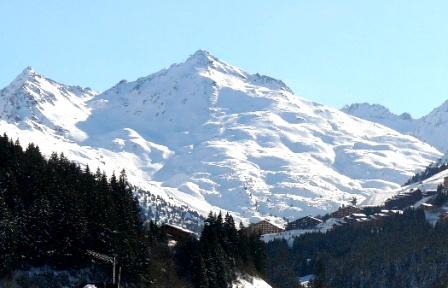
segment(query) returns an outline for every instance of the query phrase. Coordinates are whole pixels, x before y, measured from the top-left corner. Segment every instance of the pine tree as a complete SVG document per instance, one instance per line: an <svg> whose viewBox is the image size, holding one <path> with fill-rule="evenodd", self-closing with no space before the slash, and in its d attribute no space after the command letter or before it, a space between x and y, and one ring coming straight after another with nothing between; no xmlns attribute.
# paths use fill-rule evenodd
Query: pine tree
<svg viewBox="0 0 448 288"><path fill-rule="evenodd" d="M228 212L225 217L223 227L224 233L224 237L222 238L224 250L234 259L238 258L238 243L239 241L238 232L235 226L235 223L233 218ZM231 264L236 265L236 262Z"/></svg>
<svg viewBox="0 0 448 288"><path fill-rule="evenodd" d="M18 266L19 256L16 252L17 252L19 234L18 233L18 226L16 221L6 205L6 203L0 193L0 274L4 274L14 270Z"/></svg>
<svg viewBox="0 0 448 288"><path fill-rule="evenodd" d="M324 288L326 287L325 282L325 267L322 259L318 259L316 263L315 271L316 275L316 279L312 282L313 288Z"/></svg>

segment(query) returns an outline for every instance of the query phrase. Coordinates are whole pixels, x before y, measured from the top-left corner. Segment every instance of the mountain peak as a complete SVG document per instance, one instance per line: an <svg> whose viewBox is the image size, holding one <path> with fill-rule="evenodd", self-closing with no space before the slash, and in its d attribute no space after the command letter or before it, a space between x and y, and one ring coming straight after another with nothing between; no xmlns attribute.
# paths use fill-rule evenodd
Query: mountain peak
<svg viewBox="0 0 448 288"><path fill-rule="evenodd" d="M214 61L216 61L218 60L215 56L211 55L208 51L199 49L194 53L187 59L187 62L191 62L204 65L207 65Z"/></svg>
<svg viewBox="0 0 448 288"><path fill-rule="evenodd" d="M196 52L189 56L185 62L179 65L186 65L187 67L191 67L195 69L199 68L202 69L212 69L225 70L228 72L237 69L237 68L222 61L213 55L209 52L205 50L197 50Z"/></svg>
<svg viewBox="0 0 448 288"><path fill-rule="evenodd" d="M152 81L157 78L170 74L170 78L184 77L186 75L199 75L209 77L217 72L223 76L225 75L240 78L247 80L249 75L249 74L237 67L229 64L219 59L206 50L198 50L189 56L184 62L173 64L167 68L144 77L139 78L135 81L139 88L145 81ZM125 81L121 81L115 86L126 85L134 85L132 82L128 83Z"/></svg>
<svg viewBox="0 0 448 288"><path fill-rule="evenodd" d="M38 77L42 77L40 78L44 77L41 75L32 68L34 67L28 66L27 67L23 69L23 70L16 78L28 80L26 79L32 79Z"/></svg>
<svg viewBox="0 0 448 288"><path fill-rule="evenodd" d="M217 58L212 55L211 54L209 51L202 49L198 49L196 52L191 55L191 58L198 57L212 57Z"/></svg>
<svg viewBox="0 0 448 288"><path fill-rule="evenodd" d="M199 50L183 62L143 78L117 85L94 98L93 92L58 83L36 73L30 66L18 76L21 80L0 91L0 128L26 141L33 141L47 151L63 152L68 158L109 171L125 168L136 185L181 205L187 205L204 214L213 209L234 211L239 217L249 219L271 215L293 219L301 216L323 214L336 209L356 195L359 202L371 203L395 192L390 190L408 179L412 169L420 169L442 155L433 148L415 139L367 121L361 121L338 111L294 96L282 81L258 74L250 74L213 56L207 51Z"/></svg>
<svg viewBox="0 0 448 288"><path fill-rule="evenodd" d="M4 89L12 90L23 89L29 86L35 86L41 89L45 89L51 86L56 89L60 89L64 88L73 92L79 91L75 93L85 93L93 95L98 93L88 87L84 88L79 86L75 86L63 84L53 80L37 72L32 66L28 66L23 69L21 73L17 75L15 79ZM46 85L46 88L42 87Z"/></svg>
<svg viewBox="0 0 448 288"><path fill-rule="evenodd" d="M204 69L209 69L217 71L221 73L233 76L248 81L253 84L276 90L281 89L293 93L291 89L282 81L268 76L257 73L253 74L250 74L237 67L227 63L221 60L217 57L213 55L209 52L205 50L198 50L188 58L185 63L189 67Z"/></svg>
<svg viewBox="0 0 448 288"><path fill-rule="evenodd" d="M365 102L363 103L355 103L348 105L345 106L341 109L345 112L347 111L360 110L364 110L377 111L375 112L381 111L387 113L391 113L388 108L380 104L372 104Z"/></svg>
<svg viewBox="0 0 448 288"><path fill-rule="evenodd" d="M0 90L0 119L17 123L28 129L41 129L45 126L59 135L66 133L67 137L82 138L84 134L74 125L79 121L86 119L90 112L84 103L96 95L96 93L90 89L85 89L78 86L71 86L62 84L47 78L36 72L32 67L28 66L6 87Z"/></svg>
<svg viewBox="0 0 448 288"><path fill-rule="evenodd" d="M357 117L369 120L375 122L373 119L398 119L406 121L410 121L414 120L411 114L406 112L399 115L392 112L386 107L380 104L360 103L355 103L353 104L344 106L341 110L342 111Z"/></svg>
<svg viewBox="0 0 448 288"><path fill-rule="evenodd" d="M9 86L9 88L14 89L18 89L23 88L26 83L30 82L34 82L38 81L35 79L39 78L43 78L43 76L37 73L31 66L27 66L21 73L17 75L15 79L13 80Z"/></svg>
<svg viewBox="0 0 448 288"><path fill-rule="evenodd" d="M22 72L21 75L32 75L36 74L36 72L31 66L27 66Z"/></svg>

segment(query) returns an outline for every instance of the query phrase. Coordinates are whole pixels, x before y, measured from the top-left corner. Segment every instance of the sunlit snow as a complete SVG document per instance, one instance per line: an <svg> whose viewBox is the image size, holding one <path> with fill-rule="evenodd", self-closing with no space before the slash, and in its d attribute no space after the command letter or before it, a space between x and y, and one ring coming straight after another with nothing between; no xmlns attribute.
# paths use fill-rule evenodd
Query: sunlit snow
<svg viewBox="0 0 448 288"><path fill-rule="evenodd" d="M80 88L73 92L73 88L48 80L34 72L20 76L8 87L2 90L0 130L24 143L36 142L44 152L59 151L77 162L106 170L109 174L124 168L132 182L175 203L186 204L205 215L210 209L222 209L234 212L236 216L254 221L260 217L273 216L295 218L306 215L322 214L335 209L356 197L359 203L376 204L395 193L397 188L415 172L441 156L439 151L421 141L380 125L356 118L337 110L298 97L281 81L257 74L249 74L216 58L205 51L198 51L185 62L132 82L123 81L101 94ZM54 100L42 99L41 95Z"/></svg>

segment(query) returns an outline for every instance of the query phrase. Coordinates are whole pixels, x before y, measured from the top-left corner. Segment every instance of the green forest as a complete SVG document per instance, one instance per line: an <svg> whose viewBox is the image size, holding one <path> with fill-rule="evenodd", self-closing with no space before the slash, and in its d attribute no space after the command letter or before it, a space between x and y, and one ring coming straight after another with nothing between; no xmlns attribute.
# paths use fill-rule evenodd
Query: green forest
<svg viewBox="0 0 448 288"><path fill-rule="evenodd" d="M252 275L261 277L276 288L299 287L298 277L312 274L317 276L311 285L316 288L347 288L354 287L391 288L398 287L441 288L448 284L448 222L440 221L435 225L428 224L423 209L408 208L401 214L396 214L377 220L341 226L325 233L309 233L293 240L292 245L283 239L265 243L257 235L251 234L229 214L211 214L205 219L201 234L176 241L175 246L160 225L145 216L136 197L136 190L128 182L124 171L109 177L99 170L93 172L87 167L82 167L55 153L46 160L37 146L31 144L24 148L4 135L0 139L0 242L0 273L4 283L13 282L19 287L78 287L89 282L111 282L111 265L92 258L86 251L115 256L121 272L121 283L126 287L156 287L229 288L239 275ZM448 198L440 187L432 203L442 207ZM421 199L421 193L415 193L415 200ZM399 205L397 198L388 204Z"/></svg>
<svg viewBox="0 0 448 288"><path fill-rule="evenodd" d="M89 167L82 168L61 155L52 154L47 161L37 146L31 144L24 149L4 134L0 139L0 222L0 274L7 281L17 271L29 271L36 268L45 267L40 273L23 273L16 281L20 287L71 287L89 282L110 282L110 264L95 261L87 254L88 250L107 255L114 255L122 270L122 283L130 287L230 287L240 271L260 275L264 272L265 246L257 237L246 235L237 229L231 215L212 214L206 219L202 233L199 238L192 237L178 243L175 247L169 247L167 236L156 223L144 218L133 188L128 182L124 171L109 178L101 171L91 172Z"/></svg>
<svg viewBox="0 0 448 288"><path fill-rule="evenodd" d="M448 279L448 223L440 220L434 227L426 221L424 210L409 208L402 214L396 214L379 220L353 224L339 227L326 233L310 233L295 239L292 246L288 246L287 240L279 240L268 243L267 250L269 262L267 274L278 287L291 287L291 282L294 277L313 274L317 277L313 284L314 288L353 288L357 287L386 288L414 287L423 288L438 288L447 287Z"/></svg>

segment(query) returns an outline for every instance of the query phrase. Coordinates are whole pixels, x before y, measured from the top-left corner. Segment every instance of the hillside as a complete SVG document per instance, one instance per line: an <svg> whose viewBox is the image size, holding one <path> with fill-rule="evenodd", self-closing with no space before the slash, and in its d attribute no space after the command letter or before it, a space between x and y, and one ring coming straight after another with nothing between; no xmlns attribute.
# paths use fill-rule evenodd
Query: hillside
<svg viewBox="0 0 448 288"><path fill-rule="evenodd" d="M223 288L238 287L271 287L259 277L263 274L265 261L264 245L259 239L237 231L234 219L228 214L210 214L198 235L186 229L171 225L162 226L146 219L136 197L135 188L128 182L124 171L109 178L99 170L94 173L88 168L83 169L63 156L53 153L47 161L35 145L31 144L24 149L6 136L0 136L0 225L0 287L83 287L87 283L113 282L117 277L111 275L111 261L119 267L119 281L126 287L180 287ZM183 234L173 233L173 229Z"/></svg>
<svg viewBox="0 0 448 288"><path fill-rule="evenodd" d="M413 174L441 156L439 151L415 138L382 126L350 116L343 112L298 97L281 81L257 74L250 74L224 62L204 51L198 51L184 62L132 82L122 81L113 87L98 95L85 89L73 99L60 91L72 91L67 86L50 80L28 69L1 92L5 103L17 103L0 122L0 130L25 143L36 142L47 155L52 150L62 152L71 160L105 170L108 174L125 168L131 183L176 205L189 207L205 216L208 211L221 209L232 211L238 219L255 219L268 216L294 218L309 214L322 214L334 210L354 197L362 204L379 204ZM82 112L60 114L68 103ZM34 101L28 101L30 93L23 93L32 86ZM52 101L38 95L49 95L57 99Z"/></svg>
<svg viewBox="0 0 448 288"><path fill-rule="evenodd" d="M448 128L448 100L433 110L429 114L417 119L412 118L410 114L406 113L399 115L397 115L389 111L386 107L377 104L359 103L345 106L342 111L357 117L363 119L378 123L391 128L404 134L411 135L435 147L444 153L448 152L448 144L444 135Z"/></svg>

